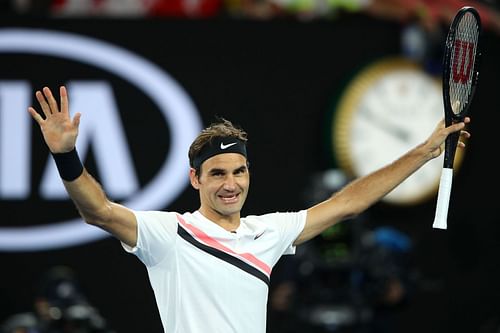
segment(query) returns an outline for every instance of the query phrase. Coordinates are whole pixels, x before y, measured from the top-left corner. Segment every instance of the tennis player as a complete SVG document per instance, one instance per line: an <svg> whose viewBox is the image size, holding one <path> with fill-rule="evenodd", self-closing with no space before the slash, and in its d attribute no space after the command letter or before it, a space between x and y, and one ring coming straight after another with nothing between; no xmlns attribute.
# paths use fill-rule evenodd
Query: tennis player
<svg viewBox="0 0 500 333"><path fill-rule="evenodd" d="M461 131L463 139L471 136L464 128L469 119L445 128L441 121L427 140L388 165L347 185L328 199L310 208L298 211L241 217L240 213L248 194L250 179L246 149L247 133L224 119L204 129L193 142L189 150L190 184L199 192L200 204L196 211L183 213L160 211L136 211L109 200L101 187L82 165L75 147L81 115L77 113L71 120L65 86L60 89L59 105L48 86L35 93L41 109L40 114L31 106L28 111L40 127L45 141L54 159L66 189L84 220L88 223L106 230L120 241L125 250L137 256L146 266L165 332L170 333L263 333L266 329L266 313L270 278L273 267L283 254L294 254L296 246L310 240L332 225L361 213L389 192L427 162L441 154L444 140L451 133Z"/></svg>

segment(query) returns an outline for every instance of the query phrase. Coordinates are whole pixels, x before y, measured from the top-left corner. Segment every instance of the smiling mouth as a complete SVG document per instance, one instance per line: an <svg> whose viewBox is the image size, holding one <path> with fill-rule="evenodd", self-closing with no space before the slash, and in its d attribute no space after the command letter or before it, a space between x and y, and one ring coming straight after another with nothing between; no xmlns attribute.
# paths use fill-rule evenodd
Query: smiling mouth
<svg viewBox="0 0 500 333"><path fill-rule="evenodd" d="M239 194L234 194L232 195L227 195L223 196L219 195L219 197L224 203L229 204L235 203L238 202L239 196Z"/></svg>

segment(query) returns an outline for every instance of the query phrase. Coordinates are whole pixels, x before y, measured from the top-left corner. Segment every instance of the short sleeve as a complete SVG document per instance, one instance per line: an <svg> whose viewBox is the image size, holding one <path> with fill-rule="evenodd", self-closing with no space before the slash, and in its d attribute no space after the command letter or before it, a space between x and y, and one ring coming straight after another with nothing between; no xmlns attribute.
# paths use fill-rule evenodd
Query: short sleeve
<svg viewBox="0 0 500 333"><path fill-rule="evenodd" d="M298 212L273 213L267 215L269 218L269 223L273 224L276 229L280 235L280 243L281 249L283 254L295 254L296 247L293 244L303 230L304 229L307 215L307 210L302 210Z"/></svg>
<svg viewBox="0 0 500 333"><path fill-rule="evenodd" d="M177 233L177 224L176 213L157 211L134 211L137 220L138 236L136 247L130 247L123 243L122 246L127 252L134 254L148 267L154 266L165 258L173 248Z"/></svg>

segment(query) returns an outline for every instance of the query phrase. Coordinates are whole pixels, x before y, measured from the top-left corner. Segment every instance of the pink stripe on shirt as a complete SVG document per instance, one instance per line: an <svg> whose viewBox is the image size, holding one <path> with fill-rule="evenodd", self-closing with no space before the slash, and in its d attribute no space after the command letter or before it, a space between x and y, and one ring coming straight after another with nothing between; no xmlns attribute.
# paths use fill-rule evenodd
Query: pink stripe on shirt
<svg viewBox="0 0 500 333"><path fill-rule="evenodd" d="M237 253L225 246L208 235L193 225L186 222L181 216L177 215L178 220L183 226L191 231L197 239L210 246L226 253L240 257L251 263L267 274L269 277L271 273L271 268L265 263L253 255L249 253Z"/></svg>

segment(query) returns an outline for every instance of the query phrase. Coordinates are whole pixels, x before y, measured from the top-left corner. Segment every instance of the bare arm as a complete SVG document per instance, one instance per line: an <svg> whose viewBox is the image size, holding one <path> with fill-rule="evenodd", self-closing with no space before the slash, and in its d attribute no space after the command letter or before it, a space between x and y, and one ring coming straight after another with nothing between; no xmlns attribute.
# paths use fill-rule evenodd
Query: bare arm
<svg viewBox="0 0 500 333"><path fill-rule="evenodd" d="M443 144L447 136L454 132L461 131L462 136L467 138L471 135L463 129L470 119L466 118L464 122L455 124L445 128L442 120L428 139L390 164L366 176L356 179L328 199L308 209L306 223L304 229L295 242L295 246L316 236L329 227L345 219L356 216L378 201L426 163L440 155L443 150ZM459 142L459 147L465 147L464 142Z"/></svg>
<svg viewBox="0 0 500 333"><path fill-rule="evenodd" d="M129 246L135 246L137 241L137 223L134 213L129 209L119 204L110 201L96 180L84 169L82 175L71 181L62 181L69 195L75 204L80 214L87 223L100 227L109 232ZM37 90L36 97L42 110L43 116L31 107L27 110L39 125L46 143L52 153L65 153L71 151L75 146L80 120L80 113L76 114L72 120L70 119L67 92L64 86L60 88L60 109L49 88L44 87L42 92Z"/></svg>

